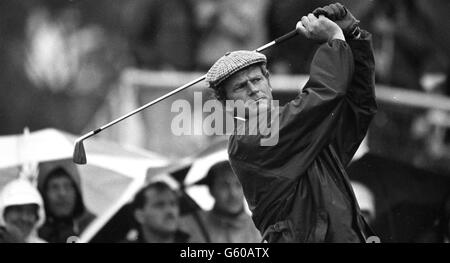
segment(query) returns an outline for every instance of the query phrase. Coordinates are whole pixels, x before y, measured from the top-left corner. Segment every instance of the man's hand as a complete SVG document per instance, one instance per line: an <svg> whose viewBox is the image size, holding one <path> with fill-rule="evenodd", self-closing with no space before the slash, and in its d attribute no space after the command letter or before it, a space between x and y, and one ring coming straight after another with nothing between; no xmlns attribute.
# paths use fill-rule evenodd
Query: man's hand
<svg viewBox="0 0 450 263"><path fill-rule="evenodd" d="M308 38L324 42L334 39L340 39L345 41L345 38L343 32L339 26L335 23L329 19L322 15L318 18L311 13L307 16L303 16L301 20L297 23L296 28L304 35Z"/></svg>
<svg viewBox="0 0 450 263"><path fill-rule="evenodd" d="M359 24L359 20L356 19L343 5L339 3L334 3L336 4L332 4L322 7L318 8L313 11L313 14L318 17L321 15L323 15L327 17L336 23L343 31L345 36L351 35Z"/></svg>

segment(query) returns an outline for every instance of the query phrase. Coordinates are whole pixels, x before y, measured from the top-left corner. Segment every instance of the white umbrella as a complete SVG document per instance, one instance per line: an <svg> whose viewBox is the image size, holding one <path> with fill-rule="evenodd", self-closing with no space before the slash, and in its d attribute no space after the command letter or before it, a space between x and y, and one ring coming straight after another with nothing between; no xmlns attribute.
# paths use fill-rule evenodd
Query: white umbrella
<svg viewBox="0 0 450 263"><path fill-rule="evenodd" d="M144 150L120 145L116 143L94 138L86 142L86 151L89 155L88 165L76 166L71 160L75 141L78 136L54 129L44 129L26 134L0 136L0 189L9 181L17 177L21 166L28 163L41 163L40 172L46 172L57 165L61 165L73 172L78 172L81 178L81 188L84 200L88 209L98 215L104 213L115 203L119 201L122 196L131 187L143 184L146 178L147 169L152 168L164 167L170 164L168 159L160 155Z"/></svg>
<svg viewBox="0 0 450 263"><path fill-rule="evenodd" d="M211 167L220 162L229 161L228 154L228 140L219 140L212 144L206 148L196 156L184 180L184 183L186 187L186 191L199 206L204 210L209 210L213 208L214 203L214 199L211 195L209 189L206 185L202 185L196 184L206 177ZM245 209L247 213L251 215L252 214L245 199Z"/></svg>

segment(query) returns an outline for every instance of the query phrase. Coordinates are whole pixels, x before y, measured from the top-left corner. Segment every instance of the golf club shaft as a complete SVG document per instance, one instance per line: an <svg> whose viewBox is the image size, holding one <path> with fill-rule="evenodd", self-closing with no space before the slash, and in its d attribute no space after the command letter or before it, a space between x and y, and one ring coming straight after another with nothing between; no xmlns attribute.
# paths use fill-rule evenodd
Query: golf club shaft
<svg viewBox="0 0 450 263"><path fill-rule="evenodd" d="M261 52L270 47L276 44L279 44L296 36L296 35L300 32L295 29L288 33L266 44L256 49L255 51L260 52Z"/></svg>
<svg viewBox="0 0 450 263"><path fill-rule="evenodd" d="M149 107L177 93L204 80L206 78L206 74L164 95L136 109L131 112L116 119L80 137L77 141L82 141L121 121ZM261 52L269 48L274 45L285 41L297 35L298 31L293 29L292 31L256 49L257 52Z"/></svg>

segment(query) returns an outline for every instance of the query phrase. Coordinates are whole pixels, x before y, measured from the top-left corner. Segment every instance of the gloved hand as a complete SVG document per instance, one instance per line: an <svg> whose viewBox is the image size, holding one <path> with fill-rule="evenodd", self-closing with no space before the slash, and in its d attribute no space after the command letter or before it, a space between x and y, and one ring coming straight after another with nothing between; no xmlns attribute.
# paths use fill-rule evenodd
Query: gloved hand
<svg viewBox="0 0 450 263"><path fill-rule="evenodd" d="M358 26L360 21L355 18L343 5L339 3L334 3L336 4L332 4L322 7L316 8L312 13L317 17L323 15L333 21L342 29L345 36L353 36L354 33Z"/></svg>
<svg viewBox="0 0 450 263"><path fill-rule="evenodd" d="M303 16L300 22L298 22L296 27L305 37L323 42L328 41L332 39L340 39L346 41L342 30L336 23L332 21L328 18L324 16L318 18L311 13L307 16Z"/></svg>

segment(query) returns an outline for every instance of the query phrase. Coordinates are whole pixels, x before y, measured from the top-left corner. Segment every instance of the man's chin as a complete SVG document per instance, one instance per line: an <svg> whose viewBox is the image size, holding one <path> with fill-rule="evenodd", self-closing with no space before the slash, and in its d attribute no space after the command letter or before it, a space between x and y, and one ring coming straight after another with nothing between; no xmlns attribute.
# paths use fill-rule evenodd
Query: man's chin
<svg viewBox="0 0 450 263"><path fill-rule="evenodd" d="M260 110L263 110L268 109L271 102L271 100L269 99L262 99L258 101L257 102L258 106Z"/></svg>
<svg viewBox="0 0 450 263"><path fill-rule="evenodd" d="M20 237L21 239L26 240L29 235L30 235L32 231L32 227L28 227L16 226L17 230L18 230L17 233Z"/></svg>
<svg viewBox="0 0 450 263"><path fill-rule="evenodd" d="M256 100L250 99L251 100L247 100L244 105L247 107L252 108L256 107L260 104L265 102L264 101L267 99L260 99Z"/></svg>
<svg viewBox="0 0 450 263"><path fill-rule="evenodd" d="M226 213L237 215L235 214L240 214L243 210L244 208L243 207L240 203L235 205L229 205L225 210L228 212Z"/></svg>
<svg viewBox="0 0 450 263"><path fill-rule="evenodd" d="M170 232L175 232L178 227L178 221L176 220L169 219L167 220L166 220L163 227L165 231Z"/></svg>
<svg viewBox="0 0 450 263"><path fill-rule="evenodd" d="M264 98L256 101L252 100L253 101L247 101L245 106L249 109L250 112L254 112L254 113L258 112L262 112L266 111L270 108L271 102L271 100L269 99Z"/></svg>
<svg viewBox="0 0 450 263"><path fill-rule="evenodd" d="M71 211L61 211L54 213L54 217L58 218L59 219L68 219L73 217L73 213L72 215Z"/></svg>
<svg viewBox="0 0 450 263"><path fill-rule="evenodd" d="M178 227L179 226L165 226L162 230L161 228L161 233L164 235L171 235L177 231Z"/></svg>

